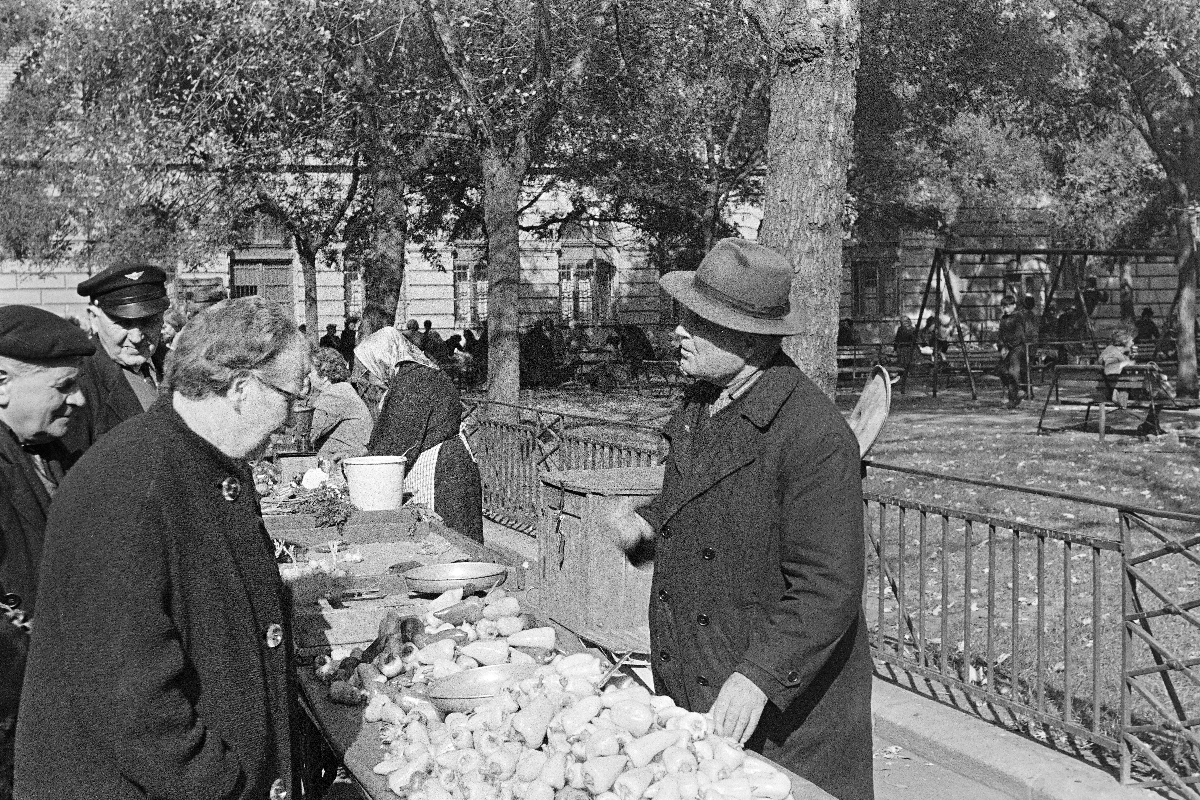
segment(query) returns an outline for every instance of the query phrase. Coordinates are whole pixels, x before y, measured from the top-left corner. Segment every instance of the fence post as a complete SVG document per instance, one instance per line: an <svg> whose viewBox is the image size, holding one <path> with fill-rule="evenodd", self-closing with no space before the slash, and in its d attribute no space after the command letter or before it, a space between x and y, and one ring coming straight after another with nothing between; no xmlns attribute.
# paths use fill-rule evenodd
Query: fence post
<svg viewBox="0 0 1200 800"><path fill-rule="evenodd" d="M1119 779L1122 784L1128 784L1131 779L1132 754L1127 738L1127 732L1131 725L1132 705L1130 682L1132 636L1130 631L1131 585L1132 577L1129 572L1129 560L1132 549L1132 528L1123 512L1118 512L1119 540L1121 544L1122 590L1121 610L1122 620L1122 654L1121 661L1122 665L1120 699L1120 726L1117 737L1120 750L1120 770Z"/></svg>

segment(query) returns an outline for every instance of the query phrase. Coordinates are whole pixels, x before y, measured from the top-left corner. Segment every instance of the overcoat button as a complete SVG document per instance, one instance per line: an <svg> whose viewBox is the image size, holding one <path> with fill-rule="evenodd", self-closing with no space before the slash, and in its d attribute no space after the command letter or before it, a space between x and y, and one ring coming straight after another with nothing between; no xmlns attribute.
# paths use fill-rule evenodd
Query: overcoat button
<svg viewBox="0 0 1200 800"><path fill-rule="evenodd" d="M273 623L266 628L265 635L265 639L266 643L269 648L276 648L283 642L283 629L281 625L277 623Z"/></svg>
<svg viewBox="0 0 1200 800"><path fill-rule="evenodd" d="M698 625L703 626L709 625L710 620L708 615L702 613L698 615L696 620Z"/></svg>
<svg viewBox="0 0 1200 800"><path fill-rule="evenodd" d="M669 598L669 593L665 590L660 590L658 593L658 598L660 602L664 603L668 602Z"/></svg>
<svg viewBox="0 0 1200 800"><path fill-rule="evenodd" d="M237 500L240 495L241 489L240 483L235 477L228 477L222 481L221 488L224 499L231 502Z"/></svg>
<svg viewBox="0 0 1200 800"><path fill-rule="evenodd" d="M661 538L666 539L670 539L670 531L668 528L664 527L661 532Z"/></svg>
<svg viewBox="0 0 1200 800"><path fill-rule="evenodd" d="M667 651L662 651L659 657L661 661L665 662L669 662L671 659L670 653Z"/></svg>
<svg viewBox="0 0 1200 800"><path fill-rule="evenodd" d="M697 685L706 687L709 686L709 682L708 678L702 675L698 675L696 679Z"/></svg>
<svg viewBox="0 0 1200 800"><path fill-rule="evenodd" d="M272 783L269 794L269 800L289 800L290 794L282 778L278 778Z"/></svg>
<svg viewBox="0 0 1200 800"><path fill-rule="evenodd" d="M800 677L799 673L795 670L791 670L787 675L787 680L793 683L798 681Z"/></svg>
<svg viewBox="0 0 1200 800"><path fill-rule="evenodd" d="M706 560L714 560L716 553L713 548L704 548L701 552L702 558Z"/></svg>

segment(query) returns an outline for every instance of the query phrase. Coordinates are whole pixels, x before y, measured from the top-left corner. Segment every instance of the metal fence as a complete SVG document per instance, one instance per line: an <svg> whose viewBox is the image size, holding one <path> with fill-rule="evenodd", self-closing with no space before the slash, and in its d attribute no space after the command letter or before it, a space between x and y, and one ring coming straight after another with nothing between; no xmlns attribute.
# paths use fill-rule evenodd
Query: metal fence
<svg viewBox="0 0 1200 800"><path fill-rule="evenodd" d="M602 419L483 400L464 400L464 431L480 466L485 516L531 534L538 524L539 473L553 470L606 468L653 465L663 452L660 434L656 428L628 423L616 424L626 431L623 439L643 439L642 444L614 442L610 432L615 424Z"/></svg>
<svg viewBox="0 0 1200 800"><path fill-rule="evenodd" d="M874 476L903 474L939 482L939 494L965 498L968 487L1001 490L1020 502L1036 495L1091 507L1096 523L1093 529L1065 531L1008 518L868 489L863 496L868 545L866 605L875 657L966 697L993 718L1043 738L1066 734L1118 759L1121 781L1149 787L1168 786L1190 800L1200 799L1200 613L1200 517L1100 502L1073 495L867 462L869 487ZM491 518L533 533L538 521L539 473L553 469L587 469L652 465L664 451L656 428L486 401L466 402L466 428L483 473L485 510Z"/></svg>

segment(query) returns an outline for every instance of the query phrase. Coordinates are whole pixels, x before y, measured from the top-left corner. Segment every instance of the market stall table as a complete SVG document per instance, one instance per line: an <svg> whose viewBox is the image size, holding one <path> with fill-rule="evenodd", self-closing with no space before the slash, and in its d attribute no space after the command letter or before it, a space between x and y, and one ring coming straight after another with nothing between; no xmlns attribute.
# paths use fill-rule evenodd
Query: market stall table
<svg viewBox="0 0 1200 800"><path fill-rule="evenodd" d="M338 705L329 699L327 686L316 677L311 666L301 666L297 675L300 704L312 726L299 737L308 756L302 781L313 800L318 796L312 737L316 735L343 765L367 799L386 800L396 796L388 790L386 778L372 771L385 754L380 738L382 723L365 723L361 706ZM336 538L362 540L363 560L347 565L356 581L378 581L380 567L397 553L413 554L413 560L429 563L443 563L459 553L474 560L504 562L497 554L451 531L441 530L436 535L446 540L446 549L412 547L415 539L428 535L428 531L415 533L390 512L372 518L377 532L372 534L363 529L361 517L348 523L336 537L333 529L288 525L296 520L268 522L273 535L317 543ZM403 586L392 583L384 596L367 601L309 609L297 616L296 633L303 636L298 652L308 655L331 646L345 649L354 644L364 645L374 638L375 627L387 608L405 608L421 614L429 600L409 597ZM509 564L509 579L506 585L522 603L522 607L543 621L552 618L533 605L523 588L525 576L521 570ZM831 796L801 778L790 773L794 800L822 800ZM584 650L583 643L558 624L560 648L570 652ZM396 537L391 542L367 542L383 535ZM312 626L314 613L322 620L315 632Z"/></svg>

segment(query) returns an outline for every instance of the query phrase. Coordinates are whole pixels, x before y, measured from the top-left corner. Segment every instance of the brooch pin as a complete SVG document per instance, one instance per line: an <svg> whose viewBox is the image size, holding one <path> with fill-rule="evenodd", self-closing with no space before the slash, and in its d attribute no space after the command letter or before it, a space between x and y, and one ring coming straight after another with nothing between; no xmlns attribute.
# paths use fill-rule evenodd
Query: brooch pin
<svg viewBox="0 0 1200 800"><path fill-rule="evenodd" d="M227 501L234 501L239 497L241 490L240 482L235 477L228 477L222 481L221 487L223 496Z"/></svg>

